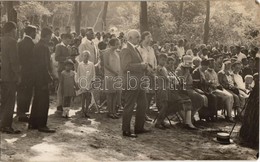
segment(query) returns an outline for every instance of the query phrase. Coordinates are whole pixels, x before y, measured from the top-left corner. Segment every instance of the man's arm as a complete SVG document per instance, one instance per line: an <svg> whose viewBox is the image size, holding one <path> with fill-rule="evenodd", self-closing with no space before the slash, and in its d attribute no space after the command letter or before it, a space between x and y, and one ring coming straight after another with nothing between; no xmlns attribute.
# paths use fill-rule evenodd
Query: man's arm
<svg viewBox="0 0 260 162"><path fill-rule="evenodd" d="M17 44L15 40L14 40L10 42L9 47L9 58L11 66L12 69L16 76L18 80L19 83L20 81L20 65L18 53Z"/></svg>
<svg viewBox="0 0 260 162"><path fill-rule="evenodd" d="M122 51L120 53L121 57L122 55L121 63L121 67L123 72L129 71L138 72L144 72L147 68L148 65L144 63L131 63L132 59L131 53L127 50L129 49L122 49Z"/></svg>

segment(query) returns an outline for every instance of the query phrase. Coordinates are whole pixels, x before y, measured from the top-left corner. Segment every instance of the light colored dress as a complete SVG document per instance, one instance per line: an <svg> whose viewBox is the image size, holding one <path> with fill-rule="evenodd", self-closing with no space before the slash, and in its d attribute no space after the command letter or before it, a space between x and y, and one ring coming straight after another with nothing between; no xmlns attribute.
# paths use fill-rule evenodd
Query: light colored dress
<svg viewBox="0 0 260 162"><path fill-rule="evenodd" d="M117 89L115 88L118 87L114 84L116 84L116 78L115 74L110 71L105 67L107 66L111 67L109 68L116 72L120 75L121 73L120 59L119 55L117 51L113 51L109 49L105 51L103 57L104 55L104 64L108 63L108 65L104 66L104 73L105 79L104 77L105 86L105 90L107 93L111 93L116 92Z"/></svg>
<svg viewBox="0 0 260 162"><path fill-rule="evenodd" d="M84 93L84 92L88 92L92 89L91 85L92 83L95 79L95 68L93 63L89 61L88 62L88 63L81 62L79 63L77 72L76 77L76 81L78 84L80 89L78 93L77 93L78 95Z"/></svg>

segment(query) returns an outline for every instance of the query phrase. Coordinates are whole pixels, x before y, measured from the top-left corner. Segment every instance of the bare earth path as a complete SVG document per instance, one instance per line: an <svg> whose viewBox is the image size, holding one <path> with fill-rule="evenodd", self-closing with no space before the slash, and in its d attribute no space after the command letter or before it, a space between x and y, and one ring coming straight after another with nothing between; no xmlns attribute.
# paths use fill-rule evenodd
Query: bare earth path
<svg viewBox="0 0 260 162"><path fill-rule="evenodd" d="M60 118L55 112L55 107L52 102L48 122L50 127L58 129L55 134L47 134L32 130L27 130L27 125L23 123L19 123L15 121L15 125L24 132L19 135L13 135L1 134L1 157L0 161L22 161L27 162L31 161L50 162L61 161L65 162L84 161L111 161L134 160L214 160L212 159L233 160L237 159L244 160L254 160L257 152L258 151L236 145L236 139L234 144L226 145L221 145L213 141L217 130L230 130L232 125L223 121L214 123L204 123L202 129L198 131L189 131L184 129L177 125L174 128L164 131L153 128L152 123L146 123L146 127L151 127L152 133L143 135L139 135L138 139L131 139L122 137L121 132L121 119L115 120L106 118L106 114L92 114L93 119L87 120L74 114L80 109L78 107L71 111L72 119L68 120ZM236 136L240 126L235 128L233 137Z"/></svg>

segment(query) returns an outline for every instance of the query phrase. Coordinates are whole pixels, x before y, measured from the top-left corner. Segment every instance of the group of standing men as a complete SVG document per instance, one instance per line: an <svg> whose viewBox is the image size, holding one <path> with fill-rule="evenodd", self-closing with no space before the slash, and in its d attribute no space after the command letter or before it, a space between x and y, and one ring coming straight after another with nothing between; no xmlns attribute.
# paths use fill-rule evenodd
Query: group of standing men
<svg viewBox="0 0 260 162"><path fill-rule="evenodd" d="M48 44L52 36L52 31L48 28L43 28L41 32L41 38L38 43L34 44L33 40L36 35L36 27L29 25L25 28L25 36L18 44L16 39L17 35L17 28L15 22L7 22L3 27L3 35L1 39L2 60L1 75L2 82L1 85L1 109L0 128L1 132L11 134L19 134L21 131L13 129L12 125L16 94L17 91L17 110L18 120L22 122L28 122L29 124L28 129L36 129L41 132L52 133L56 131L47 127L47 122L49 106L49 84L52 79L50 72L50 53ZM33 100L30 116L25 115L29 110L32 98Z"/></svg>

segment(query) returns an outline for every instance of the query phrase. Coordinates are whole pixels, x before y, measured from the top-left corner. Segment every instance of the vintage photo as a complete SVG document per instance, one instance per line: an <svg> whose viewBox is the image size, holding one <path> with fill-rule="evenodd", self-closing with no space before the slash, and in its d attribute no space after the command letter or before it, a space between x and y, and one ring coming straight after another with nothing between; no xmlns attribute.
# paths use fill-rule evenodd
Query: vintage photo
<svg viewBox="0 0 260 162"><path fill-rule="evenodd" d="M53 162L136 161L217 160L258 160L259 152L259 106L260 4L260 0L186 0L152 1L45 1L23 0L25 1L0 1L1 22L0 51L0 162Z"/></svg>

